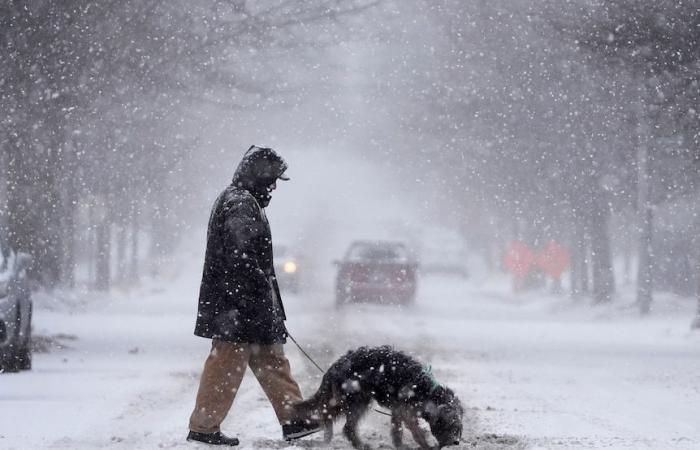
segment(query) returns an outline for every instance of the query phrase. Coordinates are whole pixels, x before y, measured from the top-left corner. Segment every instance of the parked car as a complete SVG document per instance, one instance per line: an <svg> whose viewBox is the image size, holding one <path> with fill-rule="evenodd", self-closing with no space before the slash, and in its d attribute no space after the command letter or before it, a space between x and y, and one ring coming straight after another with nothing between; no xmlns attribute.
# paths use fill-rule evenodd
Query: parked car
<svg viewBox="0 0 700 450"><path fill-rule="evenodd" d="M307 267L302 258L293 251L287 245L274 245L274 259L275 273L281 290L285 290L294 293L298 293L301 286L301 273Z"/></svg>
<svg viewBox="0 0 700 450"><path fill-rule="evenodd" d="M421 241L420 250L421 274L437 274L456 275L467 279L469 273L467 268L468 258L467 246L465 241L457 232L447 229L438 227L434 227L424 231Z"/></svg>
<svg viewBox="0 0 700 450"><path fill-rule="evenodd" d="M0 371L7 372L13 372L31 369L31 334L32 302L26 272L31 263L31 256L24 253L17 253L6 244L0 235Z"/></svg>
<svg viewBox="0 0 700 450"><path fill-rule="evenodd" d="M417 263L412 257L406 245L399 242L383 241L355 241L349 247L342 260L336 262L338 269L336 280L336 306L340 307L348 302L366 301L376 301L382 303L398 303L408 305L413 303L415 299L417 283L416 278Z"/></svg>

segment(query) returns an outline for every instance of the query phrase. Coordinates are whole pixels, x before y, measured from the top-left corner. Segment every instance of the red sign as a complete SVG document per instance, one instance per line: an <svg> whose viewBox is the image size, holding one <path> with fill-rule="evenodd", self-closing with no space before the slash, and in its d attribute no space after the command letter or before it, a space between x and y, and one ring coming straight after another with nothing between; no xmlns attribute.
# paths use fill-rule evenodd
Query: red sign
<svg viewBox="0 0 700 450"><path fill-rule="evenodd" d="M568 251L562 246L555 241L551 240L537 258L537 265L544 270L549 275L555 279L559 279L563 273L568 267L570 263L570 257Z"/></svg>
<svg viewBox="0 0 700 450"><path fill-rule="evenodd" d="M529 272L531 268L536 262L535 256L528 246L523 243L515 240L510 246L504 257L503 263L506 268L517 276L519 277L523 277Z"/></svg>

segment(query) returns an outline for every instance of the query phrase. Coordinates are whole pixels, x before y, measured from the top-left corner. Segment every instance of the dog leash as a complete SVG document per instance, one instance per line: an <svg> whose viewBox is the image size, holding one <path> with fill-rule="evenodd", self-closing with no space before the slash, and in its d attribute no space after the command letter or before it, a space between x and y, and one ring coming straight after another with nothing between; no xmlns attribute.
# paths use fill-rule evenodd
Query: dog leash
<svg viewBox="0 0 700 450"><path fill-rule="evenodd" d="M296 340L289 332L287 329L287 335L292 341L304 356L317 368L320 372L325 374L325 372L301 346Z"/></svg>
<svg viewBox="0 0 700 450"><path fill-rule="evenodd" d="M287 331L287 335L292 341L302 354L322 373L325 374L326 371L319 366L314 360L302 347L291 334ZM392 414L383 411L376 408L371 408L375 411L381 414L388 416L392 416Z"/></svg>

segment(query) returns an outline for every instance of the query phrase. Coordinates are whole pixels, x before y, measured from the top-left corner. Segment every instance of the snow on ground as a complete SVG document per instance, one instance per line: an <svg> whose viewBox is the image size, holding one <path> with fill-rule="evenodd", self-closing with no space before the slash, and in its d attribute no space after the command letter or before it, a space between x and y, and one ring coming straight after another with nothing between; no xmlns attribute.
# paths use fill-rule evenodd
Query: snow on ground
<svg viewBox="0 0 700 450"><path fill-rule="evenodd" d="M454 388L467 408L465 448L609 448L700 449L700 335L688 330L694 304L686 300L662 295L652 318L638 319L625 296L609 306L595 308L542 294L512 295L505 279L482 285L451 278L423 278L416 306L409 309L357 304L336 312L328 288L286 297L290 331L324 367L347 350L362 344L392 344L431 364L438 380ZM36 297L35 333L65 345L36 355L32 372L0 375L0 449L93 449L209 448L183 441L209 341L192 336L200 271L198 258L191 258L193 263L157 282L140 287L137 293L92 298L83 294L65 301L42 294ZM222 430L241 437L241 449L324 448L319 436L290 445L281 441L281 429L255 380L248 375ZM320 380L320 373L290 344L286 349L305 395L314 391ZM361 433L376 448L389 449L388 418L371 412L361 427ZM351 448L339 434L332 443L334 450Z"/></svg>

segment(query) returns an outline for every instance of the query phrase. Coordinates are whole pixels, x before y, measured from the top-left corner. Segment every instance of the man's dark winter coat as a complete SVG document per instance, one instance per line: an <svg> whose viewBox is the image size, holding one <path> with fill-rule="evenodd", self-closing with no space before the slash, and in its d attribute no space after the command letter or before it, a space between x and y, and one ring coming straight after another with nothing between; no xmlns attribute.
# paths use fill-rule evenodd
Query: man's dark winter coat
<svg viewBox="0 0 700 450"><path fill-rule="evenodd" d="M271 149L251 147L237 168L232 182L218 197L213 205L209 221L207 243L195 333L199 336L233 342L267 344L284 343L286 339L285 315L274 270L270 227L263 209L271 199L267 188L286 170L286 163Z"/></svg>

